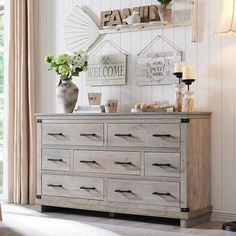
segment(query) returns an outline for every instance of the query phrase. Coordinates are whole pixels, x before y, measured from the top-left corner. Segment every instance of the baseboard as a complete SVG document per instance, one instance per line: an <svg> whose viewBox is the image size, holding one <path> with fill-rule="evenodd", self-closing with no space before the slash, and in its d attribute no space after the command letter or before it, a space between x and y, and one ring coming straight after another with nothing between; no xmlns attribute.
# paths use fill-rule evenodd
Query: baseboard
<svg viewBox="0 0 236 236"><path fill-rule="evenodd" d="M220 212L214 211L213 213L212 211L211 217L211 221L227 222L232 221L236 221L236 213Z"/></svg>

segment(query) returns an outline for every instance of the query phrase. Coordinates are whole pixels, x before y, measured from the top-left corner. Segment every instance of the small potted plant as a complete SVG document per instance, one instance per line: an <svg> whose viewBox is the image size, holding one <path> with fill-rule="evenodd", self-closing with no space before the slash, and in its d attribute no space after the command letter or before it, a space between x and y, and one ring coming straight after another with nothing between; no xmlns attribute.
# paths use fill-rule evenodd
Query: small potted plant
<svg viewBox="0 0 236 236"><path fill-rule="evenodd" d="M172 0L157 0L159 4L158 9L158 11L161 21L166 21L170 22L171 20L172 13L172 9L171 4Z"/></svg>
<svg viewBox="0 0 236 236"><path fill-rule="evenodd" d="M64 54L55 57L51 55L46 56L45 61L45 63L49 64L49 70L54 70L60 77L60 81L57 87L57 97L58 101L61 111L68 113L74 112L73 111L77 102L79 90L77 86L72 82L73 77L75 76L79 76L80 72L84 71L87 69L88 59L87 53L83 52L74 52L72 55Z"/></svg>

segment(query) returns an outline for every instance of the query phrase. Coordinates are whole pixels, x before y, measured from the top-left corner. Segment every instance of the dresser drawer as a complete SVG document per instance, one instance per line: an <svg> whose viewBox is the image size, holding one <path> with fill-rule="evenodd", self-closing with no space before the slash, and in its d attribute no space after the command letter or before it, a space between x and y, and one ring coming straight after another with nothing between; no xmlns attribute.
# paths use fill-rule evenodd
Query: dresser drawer
<svg viewBox="0 0 236 236"><path fill-rule="evenodd" d="M108 179L108 200L118 202L136 203L145 204L158 205L165 206L176 207L180 206L180 190L179 183L174 182L142 181L128 180Z"/></svg>
<svg viewBox="0 0 236 236"><path fill-rule="evenodd" d="M71 159L71 151L69 150L48 149L47 149L42 149L42 169L47 170L67 171L70 171Z"/></svg>
<svg viewBox="0 0 236 236"><path fill-rule="evenodd" d="M103 124L43 124L42 127L42 144L67 145L90 145L103 146Z"/></svg>
<svg viewBox="0 0 236 236"><path fill-rule="evenodd" d="M108 124L108 146L126 146L147 147L176 147L174 148L180 147L180 124Z"/></svg>
<svg viewBox="0 0 236 236"><path fill-rule="evenodd" d="M99 200L103 200L104 193L103 188L103 180L102 178L80 177L73 176L51 175L44 175L43 173L42 178L42 195L59 196L70 197L75 198L90 199Z"/></svg>
<svg viewBox="0 0 236 236"><path fill-rule="evenodd" d="M180 177L180 154L178 153L145 153L145 175L148 176L156 176L160 177L164 176L169 177Z"/></svg>
<svg viewBox="0 0 236 236"><path fill-rule="evenodd" d="M74 171L79 172L103 173L119 174L136 175L140 175L141 168L140 165L140 152L127 152L105 151L83 151L75 150L74 153Z"/></svg>

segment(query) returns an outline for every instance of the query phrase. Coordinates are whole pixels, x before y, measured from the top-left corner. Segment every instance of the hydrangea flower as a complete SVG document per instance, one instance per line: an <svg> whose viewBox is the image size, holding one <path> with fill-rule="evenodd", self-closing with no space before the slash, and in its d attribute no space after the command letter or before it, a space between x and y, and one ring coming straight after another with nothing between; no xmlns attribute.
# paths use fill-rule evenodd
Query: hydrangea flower
<svg viewBox="0 0 236 236"><path fill-rule="evenodd" d="M67 63L68 63L69 59L69 56L67 54L63 54L55 58L55 63L59 65L61 65Z"/></svg>
<svg viewBox="0 0 236 236"><path fill-rule="evenodd" d="M85 71L87 68L88 60L88 56L86 52L75 52L71 55L65 54L60 55L56 57L49 55L45 57L45 63L49 64L50 66L49 70L55 70L57 74L61 77L62 80L71 80L73 76L78 76L80 72Z"/></svg>
<svg viewBox="0 0 236 236"><path fill-rule="evenodd" d="M66 75L70 72L70 68L69 65L63 64L64 65L60 65L58 69L60 75L61 74L63 76L68 76Z"/></svg>
<svg viewBox="0 0 236 236"><path fill-rule="evenodd" d="M47 55L45 58L45 63L49 63L49 64L54 60L54 56L50 55Z"/></svg>

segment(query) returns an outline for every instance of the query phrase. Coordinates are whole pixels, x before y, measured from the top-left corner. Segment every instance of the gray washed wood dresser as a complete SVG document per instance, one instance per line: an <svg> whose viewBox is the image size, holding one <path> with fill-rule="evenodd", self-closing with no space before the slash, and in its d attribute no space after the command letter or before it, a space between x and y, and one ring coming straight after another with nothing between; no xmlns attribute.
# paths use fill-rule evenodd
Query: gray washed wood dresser
<svg viewBox="0 0 236 236"><path fill-rule="evenodd" d="M142 113L134 114L69 114L37 115L37 203L43 208L50 206L84 209L89 210L163 217L180 219L181 226L186 227L209 216L211 211L210 192L210 113Z"/></svg>

